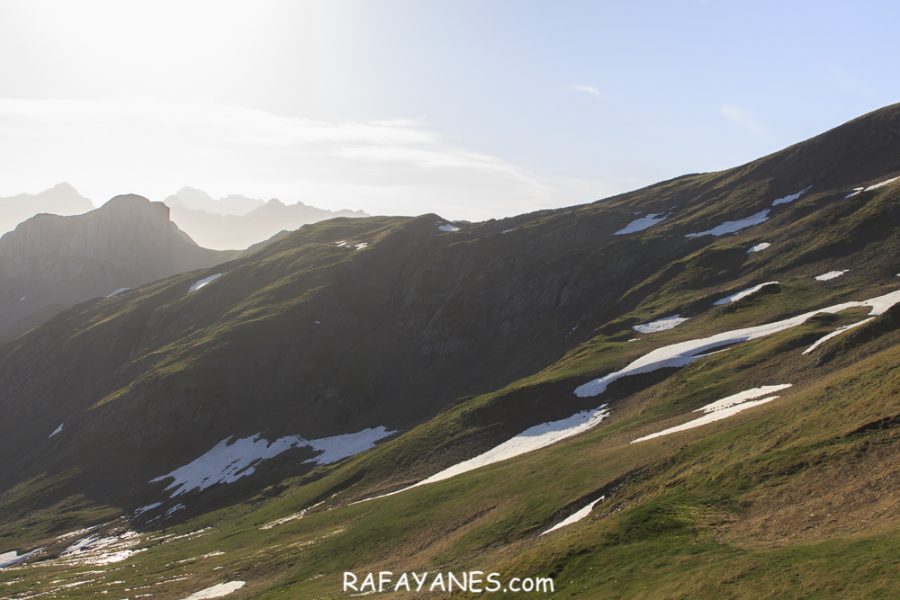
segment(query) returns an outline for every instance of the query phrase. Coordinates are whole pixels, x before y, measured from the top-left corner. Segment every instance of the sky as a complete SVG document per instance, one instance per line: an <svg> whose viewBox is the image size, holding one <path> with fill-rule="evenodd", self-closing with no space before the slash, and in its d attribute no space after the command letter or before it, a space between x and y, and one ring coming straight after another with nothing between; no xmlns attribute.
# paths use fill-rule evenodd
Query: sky
<svg viewBox="0 0 900 600"><path fill-rule="evenodd" d="M382 214L438 213L448 218L478 220L592 201L679 175L733 167L807 138L878 107L900 101L900 78L893 74L900 51L900 2L669 0L665 1L489 0L210 0L0 0L0 195L35 192L66 180L99 205L115 194L134 192L159 201L186 184L220 197L231 193Z"/></svg>

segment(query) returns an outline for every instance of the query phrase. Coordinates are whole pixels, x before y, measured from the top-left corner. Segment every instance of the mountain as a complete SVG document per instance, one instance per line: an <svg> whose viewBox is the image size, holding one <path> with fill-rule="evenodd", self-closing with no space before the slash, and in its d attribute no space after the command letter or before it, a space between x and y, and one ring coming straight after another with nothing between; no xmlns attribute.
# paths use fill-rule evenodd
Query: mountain
<svg viewBox="0 0 900 600"><path fill-rule="evenodd" d="M144 590L177 599L213 586L238 590L234 597L341 597L373 590L340 588L346 573L421 573L501 572L502 577L550 577L559 598L892 597L900 590L893 557L900 541L897 425L900 406L900 105L893 105L749 164L719 172L689 175L586 205L479 223L451 223L437 216L334 219L306 226L227 263L154 281L127 294L83 302L0 348L0 548L13 564L0 571L4 594L61 593L83 597ZM428 597L475 596L439 587ZM414 591L389 597L422 597Z"/></svg>
<svg viewBox="0 0 900 600"><path fill-rule="evenodd" d="M264 201L257 199L235 194L216 199L204 191L186 186L164 200L165 204L172 208L201 211L215 215L244 215L264 205Z"/></svg>
<svg viewBox="0 0 900 600"><path fill-rule="evenodd" d="M27 220L0 239L0 341L4 341L41 322L63 309L90 298L101 297L181 272L207 267L229 259L234 254L205 249L198 246L169 220L168 209L163 203L153 203L139 196L127 195L114 198L100 208L75 216L40 214Z"/></svg>
<svg viewBox="0 0 900 600"><path fill-rule="evenodd" d="M266 202L233 195L215 201L203 191L183 187L177 194L166 199L165 203L170 206L173 221L202 246L217 249L243 249L268 239L284 230L295 230L303 225L333 218L346 217L355 218L367 216L364 212L347 210L330 211L299 203L287 205L276 199Z"/></svg>
<svg viewBox="0 0 900 600"><path fill-rule="evenodd" d="M94 207L90 200L82 196L70 184L62 183L37 194L20 194L15 196L0 198L0 234L14 229L19 223L40 213L47 213L59 215L74 215L92 210Z"/></svg>

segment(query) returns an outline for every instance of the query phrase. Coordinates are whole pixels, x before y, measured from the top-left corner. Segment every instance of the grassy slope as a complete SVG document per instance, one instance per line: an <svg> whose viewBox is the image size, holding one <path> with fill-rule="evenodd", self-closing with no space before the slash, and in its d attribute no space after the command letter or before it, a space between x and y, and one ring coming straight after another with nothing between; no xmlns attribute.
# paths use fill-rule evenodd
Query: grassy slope
<svg viewBox="0 0 900 600"><path fill-rule="evenodd" d="M774 337L746 344L688 367L615 405L613 417L595 430L545 450L400 495L355 505L344 505L340 495L306 517L264 532L259 525L312 504L341 482L392 456L388 446L344 465L321 480L293 488L271 500L228 507L175 528L183 532L210 526L215 530L192 541L155 546L62 597L91 597L108 581L126 581L107 588L111 591L185 576L189 578L152 588L174 598L223 579L212 567L223 566L228 578L246 579L248 597L335 597L340 571L489 568L512 575L554 575L561 597L834 597L889 597L897 592L896 565L891 560L900 538L895 519L898 451L895 429L865 426L900 415L900 347L895 314L873 334L865 328L823 347L819 359L799 355L813 338L857 317L846 315L821 319ZM729 393L763 383L795 383L780 399L716 424L631 446L630 439L682 421L690 410ZM602 492L608 495L589 519L543 538L536 535ZM37 581L78 579L78 570L29 567L26 578L7 587L9 593L29 589ZM0 574L0 583L23 575L15 570ZM188 561L212 551L226 552L223 556Z"/></svg>
<svg viewBox="0 0 900 600"><path fill-rule="evenodd" d="M100 574L79 575L88 569L38 566L0 572L0 594L23 592L56 581L94 580L60 593L61 597L93 597L102 589L125 595L144 585L163 597L178 597L225 579L247 579L247 588L231 597L334 597L341 570L486 568L514 575L554 575L562 597L888 597L900 592L895 557L899 546L896 424L900 407L900 351L896 312L831 342L808 358L799 353L821 335L860 318L857 313L817 317L804 326L712 356L684 369L622 382L597 399L577 403L570 390L593 376L610 371L662 344L770 321L843 300L867 298L895 289L897 186L845 203L838 190L812 194L774 213L771 222L732 237L699 241L664 271L649 274L615 301L613 320L578 334L581 340L551 364L498 390L464 400L431 420L354 459L263 490L245 502L228 505L170 528L177 533L212 527L198 538L164 543L144 541L149 550ZM633 253L721 221L721 201L751 215L764 199L797 190L740 183L746 169L674 180L626 198L560 213L534 215L508 236L538 234L547 239L580 234L565 219L629 222L637 205L649 212L699 193L688 209L634 239L610 242L595 256L582 256L578 269L595 270L617 252ZM411 482L490 446L523 428L517 418L539 405L545 418L558 417L611 400L614 416L593 431L530 455L395 496L352 506L347 502ZM3 548L41 545L76 524L108 518L116 509L74 497L40 514L28 514L28 501L41 486L59 483L37 479L4 494L1 506L21 509L4 515ZM780 400L702 428L631 446L631 439L688 420L691 409L755 385L793 382ZM629 343L631 325L677 311L694 317L679 328ZM782 282L779 289L725 308L711 307L716 298L771 278ZM608 496L587 520L541 539L537 534L604 492ZM171 347L160 355L159 370L184 368L195 349ZM306 517L266 531L258 526L326 500ZM811 277L833 268L852 268L846 276L823 285ZM758 241L773 241L773 250L747 256L745 248ZM254 311L254 299L240 308L242 320ZM278 247L268 262L277 270ZM210 329L210 345L221 332ZM222 556L195 558L217 550ZM730 187L727 199L716 191Z"/></svg>

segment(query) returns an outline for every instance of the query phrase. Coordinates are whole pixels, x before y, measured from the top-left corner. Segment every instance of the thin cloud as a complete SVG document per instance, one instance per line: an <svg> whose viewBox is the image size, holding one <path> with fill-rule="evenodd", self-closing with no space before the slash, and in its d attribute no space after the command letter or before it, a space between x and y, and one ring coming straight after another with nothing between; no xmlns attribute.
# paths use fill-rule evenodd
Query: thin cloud
<svg viewBox="0 0 900 600"><path fill-rule="evenodd" d="M754 135L761 135L765 133L765 128L761 126L758 122L749 115L745 109L733 104L725 104L720 107L719 111L722 116L743 128Z"/></svg>
<svg viewBox="0 0 900 600"><path fill-rule="evenodd" d="M593 86L588 85L584 84L572 84L569 89L575 91L584 93L592 95L596 97L602 97L602 94L599 89Z"/></svg>

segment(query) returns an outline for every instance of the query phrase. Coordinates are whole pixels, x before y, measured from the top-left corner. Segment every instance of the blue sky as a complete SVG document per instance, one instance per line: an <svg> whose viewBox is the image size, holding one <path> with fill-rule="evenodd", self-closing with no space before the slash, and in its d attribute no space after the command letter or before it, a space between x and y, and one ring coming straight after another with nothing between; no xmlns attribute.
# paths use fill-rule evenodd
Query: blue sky
<svg viewBox="0 0 900 600"><path fill-rule="evenodd" d="M206 2L87 0L78 4L45 0L0 0L0 162L6 166L0 192L34 191L66 178L98 202L115 193L133 190L158 199L185 184L220 194L237 193L393 213L440 212L451 218L483 218L587 201L677 175L737 165L811 136L868 111L900 100L900 78L890 75L900 51L896 27L900 10L894 2L741 2L678 0L663 2L424 0Z"/></svg>

